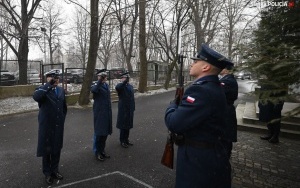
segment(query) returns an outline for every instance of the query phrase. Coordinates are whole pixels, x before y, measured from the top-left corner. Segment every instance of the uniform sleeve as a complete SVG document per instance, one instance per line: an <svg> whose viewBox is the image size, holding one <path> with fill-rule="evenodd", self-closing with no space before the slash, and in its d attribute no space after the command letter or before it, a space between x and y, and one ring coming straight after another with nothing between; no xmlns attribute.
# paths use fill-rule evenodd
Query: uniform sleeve
<svg viewBox="0 0 300 188"><path fill-rule="evenodd" d="M227 98L227 103L231 104L232 102L233 104L236 99L237 99L238 95L238 86L236 82L236 81L229 79L223 79L225 80L220 80L222 84L224 92L225 92L226 100Z"/></svg>
<svg viewBox="0 0 300 188"><path fill-rule="evenodd" d="M37 102L39 103L43 102L46 97L46 93L49 92L52 87L51 86L49 83L46 83L46 84L35 89L35 91L33 95L33 99Z"/></svg>
<svg viewBox="0 0 300 188"><path fill-rule="evenodd" d="M63 108L63 112L66 117L67 111L67 106L65 93L64 91L64 97Z"/></svg>
<svg viewBox="0 0 300 188"><path fill-rule="evenodd" d="M115 88L118 93L122 91L126 86L126 82L122 82L122 83L117 84Z"/></svg>
<svg viewBox="0 0 300 188"><path fill-rule="evenodd" d="M211 107L209 98L209 94L204 89L204 88L198 85L193 85L188 88L184 94L181 104L177 107L173 102L167 109L165 115L165 123L168 128L171 132L178 133L183 133L190 129L191 129L197 126L201 126L201 122L205 121L211 112Z"/></svg>
<svg viewBox="0 0 300 188"><path fill-rule="evenodd" d="M98 82L93 85L92 84L91 91L91 92L96 94L100 92L101 84L102 83L98 81Z"/></svg>

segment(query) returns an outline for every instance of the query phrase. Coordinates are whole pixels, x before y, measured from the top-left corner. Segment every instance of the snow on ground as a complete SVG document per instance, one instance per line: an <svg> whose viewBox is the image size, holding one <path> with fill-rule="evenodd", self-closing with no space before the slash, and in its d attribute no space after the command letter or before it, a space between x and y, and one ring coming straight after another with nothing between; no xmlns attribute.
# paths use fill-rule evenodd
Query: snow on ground
<svg viewBox="0 0 300 188"><path fill-rule="evenodd" d="M0 112L0 116L5 115L18 113L31 111L36 110L38 110L38 106L37 102L34 101L32 97L11 97L13 98L1 99L0 101L0 105L1 107ZM137 92L135 93L135 97L138 97L152 95L161 93L169 91L175 90L175 88L171 88L168 90L164 89L152 90L145 93L141 93ZM68 84L68 91L73 92L78 89L78 85L76 90L73 85Z"/></svg>
<svg viewBox="0 0 300 188"><path fill-rule="evenodd" d="M1 109L0 112L0 116L3 115L5 115L17 113L29 111L36 110L38 109L38 105L37 102L34 101L32 97L11 97L13 98L1 99L0 102Z"/></svg>

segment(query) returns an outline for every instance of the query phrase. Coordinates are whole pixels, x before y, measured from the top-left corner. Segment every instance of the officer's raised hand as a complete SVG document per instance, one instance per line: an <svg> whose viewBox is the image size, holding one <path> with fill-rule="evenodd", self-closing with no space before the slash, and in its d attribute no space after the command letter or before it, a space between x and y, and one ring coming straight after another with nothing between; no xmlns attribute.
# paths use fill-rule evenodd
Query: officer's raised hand
<svg viewBox="0 0 300 188"><path fill-rule="evenodd" d="M52 87L55 83L56 82L54 78L51 78L49 82Z"/></svg>
<svg viewBox="0 0 300 188"><path fill-rule="evenodd" d="M59 80L58 77L53 76L49 76L48 74L47 79L47 84L45 85L48 89L49 92L52 88L55 88L58 84Z"/></svg>
<svg viewBox="0 0 300 188"><path fill-rule="evenodd" d="M123 83L126 84L129 82L129 77L127 77L123 79Z"/></svg>
<svg viewBox="0 0 300 188"><path fill-rule="evenodd" d="M49 83L51 87L56 87L58 84L59 78L56 76L48 76L47 79L48 84Z"/></svg>
<svg viewBox="0 0 300 188"><path fill-rule="evenodd" d="M98 75L98 84L100 84L106 81L107 79L108 78L104 75Z"/></svg>

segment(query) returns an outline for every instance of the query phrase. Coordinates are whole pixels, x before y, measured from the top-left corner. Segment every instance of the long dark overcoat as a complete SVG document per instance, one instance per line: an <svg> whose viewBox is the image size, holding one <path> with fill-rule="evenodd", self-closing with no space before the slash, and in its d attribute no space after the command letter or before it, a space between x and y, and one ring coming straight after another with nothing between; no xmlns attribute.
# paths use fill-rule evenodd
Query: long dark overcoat
<svg viewBox="0 0 300 188"><path fill-rule="evenodd" d="M262 122L269 122L272 120L281 118L281 113L284 103L284 101L277 98L284 96L285 95L285 91L276 92L276 88L273 87L268 85L264 85L262 86L261 87L261 94L258 105L259 109L259 120ZM271 91L274 90L274 92ZM264 94L264 98L263 96Z"/></svg>
<svg viewBox="0 0 300 188"><path fill-rule="evenodd" d="M65 93L63 88L57 86L57 96L54 89L52 89L49 83L46 83L45 85L38 87L35 91L33 95L33 99L38 102L39 109L38 120L39 124L38 135L38 139L37 156L40 157L52 153L56 153L62 149L63 145L64 125L65 119L67 112L67 107L65 97Z"/></svg>
<svg viewBox="0 0 300 188"><path fill-rule="evenodd" d="M98 82L93 85L92 86L91 91L93 94L94 104L93 104L94 124L94 131L95 135L100 136L106 136L112 134L112 117L111 100L111 96L109 86L107 83L102 82Z"/></svg>
<svg viewBox="0 0 300 188"><path fill-rule="evenodd" d="M117 84L116 87L115 87L118 94L119 99L118 106L118 111L117 122L116 127L120 129L129 129L133 128L133 123L135 107L134 90L132 85L128 83L124 82Z"/></svg>
<svg viewBox="0 0 300 188"><path fill-rule="evenodd" d="M223 87L225 94L227 102L227 107L225 120L227 125L226 126L227 130L225 133L225 139L231 142L236 142L237 140L237 124L236 111L234 106L234 102L238 97L238 84L236 80L232 74L228 74L226 75L220 79L221 84Z"/></svg>
<svg viewBox="0 0 300 188"><path fill-rule="evenodd" d="M182 99L182 103L178 106L174 103L171 103L167 109L165 115L165 123L169 130L174 133L183 134L186 140L215 144L215 148L200 148L186 144L180 145L179 144L177 153L176 180L176 188L182 188L217 187L230 188L230 177L231 167L226 152L222 146L221 139L224 134L226 102L225 95L217 76L206 76L199 79L187 88Z"/></svg>

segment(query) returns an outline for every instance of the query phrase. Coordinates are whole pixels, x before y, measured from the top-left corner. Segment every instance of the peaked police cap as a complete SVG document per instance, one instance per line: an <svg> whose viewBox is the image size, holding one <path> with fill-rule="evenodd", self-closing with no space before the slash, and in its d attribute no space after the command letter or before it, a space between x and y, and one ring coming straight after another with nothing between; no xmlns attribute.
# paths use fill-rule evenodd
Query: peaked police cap
<svg viewBox="0 0 300 188"><path fill-rule="evenodd" d="M46 73L46 77L58 77L59 75L59 70L52 70Z"/></svg>
<svg viewBox="0 0 300 188"><path fill-rule="evenodd" d="M101 69L97 71L97 75L100 76L107 76L106 70L107 71L106 69Z"/></svg>
<svg viewBox="0 0 300 188"><path fill-rule="evenodd" d="M126 72L122 74L119 76L122 78L128 78L126 77L130 78L129 72Z"/></svg>
<svg viewBox="0 0 300 188"><path fill-rule="evenodd" d="M201 47L200 51L197 53L196 57L192 57L191 59L196 60L203 60L207 62L212 65L213 65L218 68L223 69L228 66L233 66L233 63L228 59L224 56L214 50L210 48L205 44L202 44Z"/></svg>

